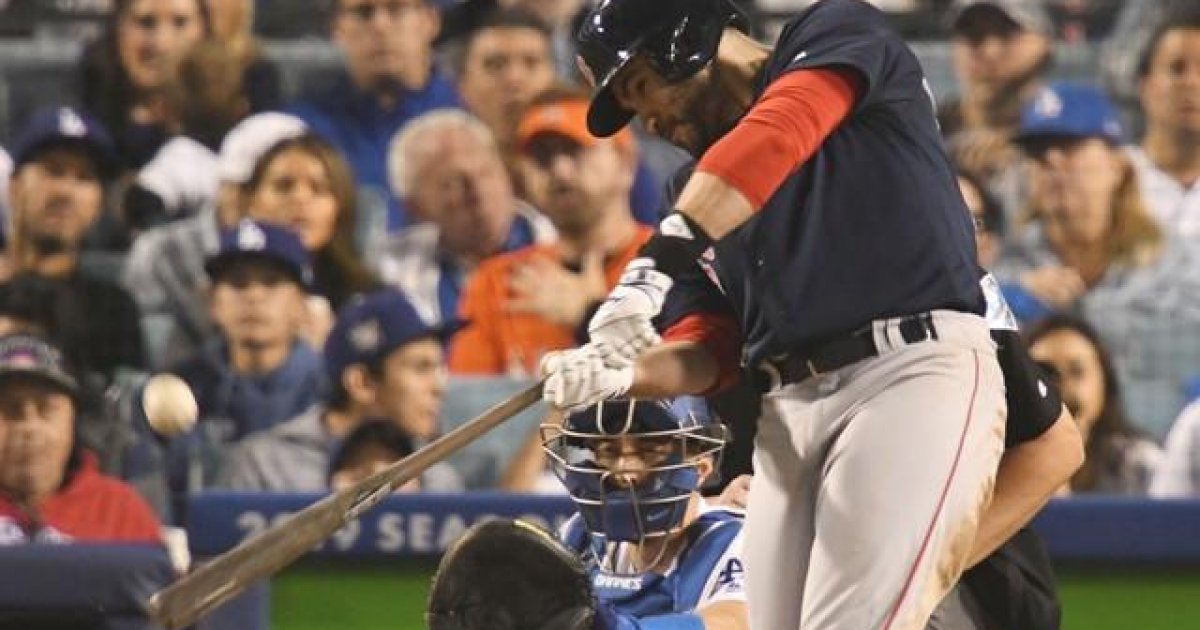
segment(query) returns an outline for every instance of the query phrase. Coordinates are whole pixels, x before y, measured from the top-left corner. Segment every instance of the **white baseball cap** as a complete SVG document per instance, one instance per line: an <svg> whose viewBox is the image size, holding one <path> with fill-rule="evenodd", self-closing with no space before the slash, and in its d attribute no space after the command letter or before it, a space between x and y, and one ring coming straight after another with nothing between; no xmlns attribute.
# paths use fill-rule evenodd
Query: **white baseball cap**
<svg viewBox="0 0 1200 630"><path fill-rule="evenodd" d="M307 132L307 126L299 117L277 112L265 112L246 117L227 133L221 145L218 160L218 175L222 183L244 184L248 181L259 158L279 142L300 136Z"/></svg>

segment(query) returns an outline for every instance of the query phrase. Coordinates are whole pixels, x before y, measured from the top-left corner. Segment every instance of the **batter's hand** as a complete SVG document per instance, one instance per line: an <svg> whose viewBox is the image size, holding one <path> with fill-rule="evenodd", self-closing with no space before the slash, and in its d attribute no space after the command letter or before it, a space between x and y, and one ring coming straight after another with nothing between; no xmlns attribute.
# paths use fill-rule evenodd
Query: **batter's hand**
<svg viewBox="0 0 1200 630"><path fill-rule="evenodd" d="M674 282L669 276L656 269L653 261L648 258L635 258L628 265L619 282L596 312L590 321L588 329L590 340L606 352L605 358L611 363L631 363L649 347L659 342L660 338L651 321L661 310L667 294Z"/></svg>
<svg viewBox="0 0 1200 630"><path fill-rule="evenodd" d="M603 344L589 344L577 349L547 354L542 360L540 370L547 378L543 388L543 399L561 409L570 409L590 405L600 401L619 397L625 394L633 384L634 370L631 362L616 364L606 358L609 354Z"/></svg>

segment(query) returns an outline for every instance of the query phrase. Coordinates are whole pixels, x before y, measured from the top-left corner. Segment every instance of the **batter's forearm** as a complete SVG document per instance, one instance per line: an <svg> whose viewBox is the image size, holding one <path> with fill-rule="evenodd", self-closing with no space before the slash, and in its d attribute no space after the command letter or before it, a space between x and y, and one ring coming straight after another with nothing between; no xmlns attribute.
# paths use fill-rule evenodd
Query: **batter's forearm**
<svg viewBox="0 0 1200 630"><path fill-rule="evenodd" d="M700 226L712 240L719 240L750 219L756 209L747 198L735 188L716 176L699 171L694 173L681 192L676 204L676 209L687 216Z"/></svg>
<svg viewBox="0 0 1200 630"><path fill-rule="evenodd" d="M627 395L642 398L668 398L684 395L699 395L711 389L717 382L720 373L717 360L703 344L691 341L664 342L648 350L637 359L634 368L634 381Z"/></svg>
<svg viewBox="0 0 1200 630"><path fill-rule="evenodd" d="M990 555L1030 521L1062 485L1066 483L1083 462L1083 444L1076 424L1070 413L1064 408L1053 426L1036 439L1008 450L1002 457L997 474L993 498L981 520L968 566L973 567Z"/></svg>

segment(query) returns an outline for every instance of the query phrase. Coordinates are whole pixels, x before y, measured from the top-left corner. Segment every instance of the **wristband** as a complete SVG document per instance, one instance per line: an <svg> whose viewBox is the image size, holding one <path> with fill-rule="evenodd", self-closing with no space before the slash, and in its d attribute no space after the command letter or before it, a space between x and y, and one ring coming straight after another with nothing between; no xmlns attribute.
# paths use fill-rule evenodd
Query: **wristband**
<svg viewBox="0 0 1200 630"><path fill-rule="evenodd" d="M713 241L700 225L679 211L673 211L660 224L658 229L639 251L639 257L646 257L654 261L656 269L673 278L689 270L707 249L712 246Z"/></svg>

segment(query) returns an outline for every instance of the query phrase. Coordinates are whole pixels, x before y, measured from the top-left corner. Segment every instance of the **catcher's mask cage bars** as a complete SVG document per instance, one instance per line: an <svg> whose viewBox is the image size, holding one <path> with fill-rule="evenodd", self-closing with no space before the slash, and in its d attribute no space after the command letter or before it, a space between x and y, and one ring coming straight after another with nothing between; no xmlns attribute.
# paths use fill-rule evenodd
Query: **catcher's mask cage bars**
<svg viewBox="0 0 1200 630"><path fill-rule="evenodd" d="M604 403L595 405L595 432L552 423L540 424L542 446L556 475L568 490L593 538L593 552L608 574L617 574L618 550L621 542L644 543L679 532L692 496L700 487L699 465L704 458L713 457L713 471L719 467L726 436L725 427L718 423L703 423L689 410L679 428L651 431L638 431L636 424L638 400L631 400L620 426L610 433L603 427ZM607 468L597 461L595 446L605 442L616 442L623 438L632 438L638 441L669 443L670 449L661 460L633 470ZM670 545L662 544L650 566L658 565ZM634 476L636 483L621 482L626 475Z"/></svg>

